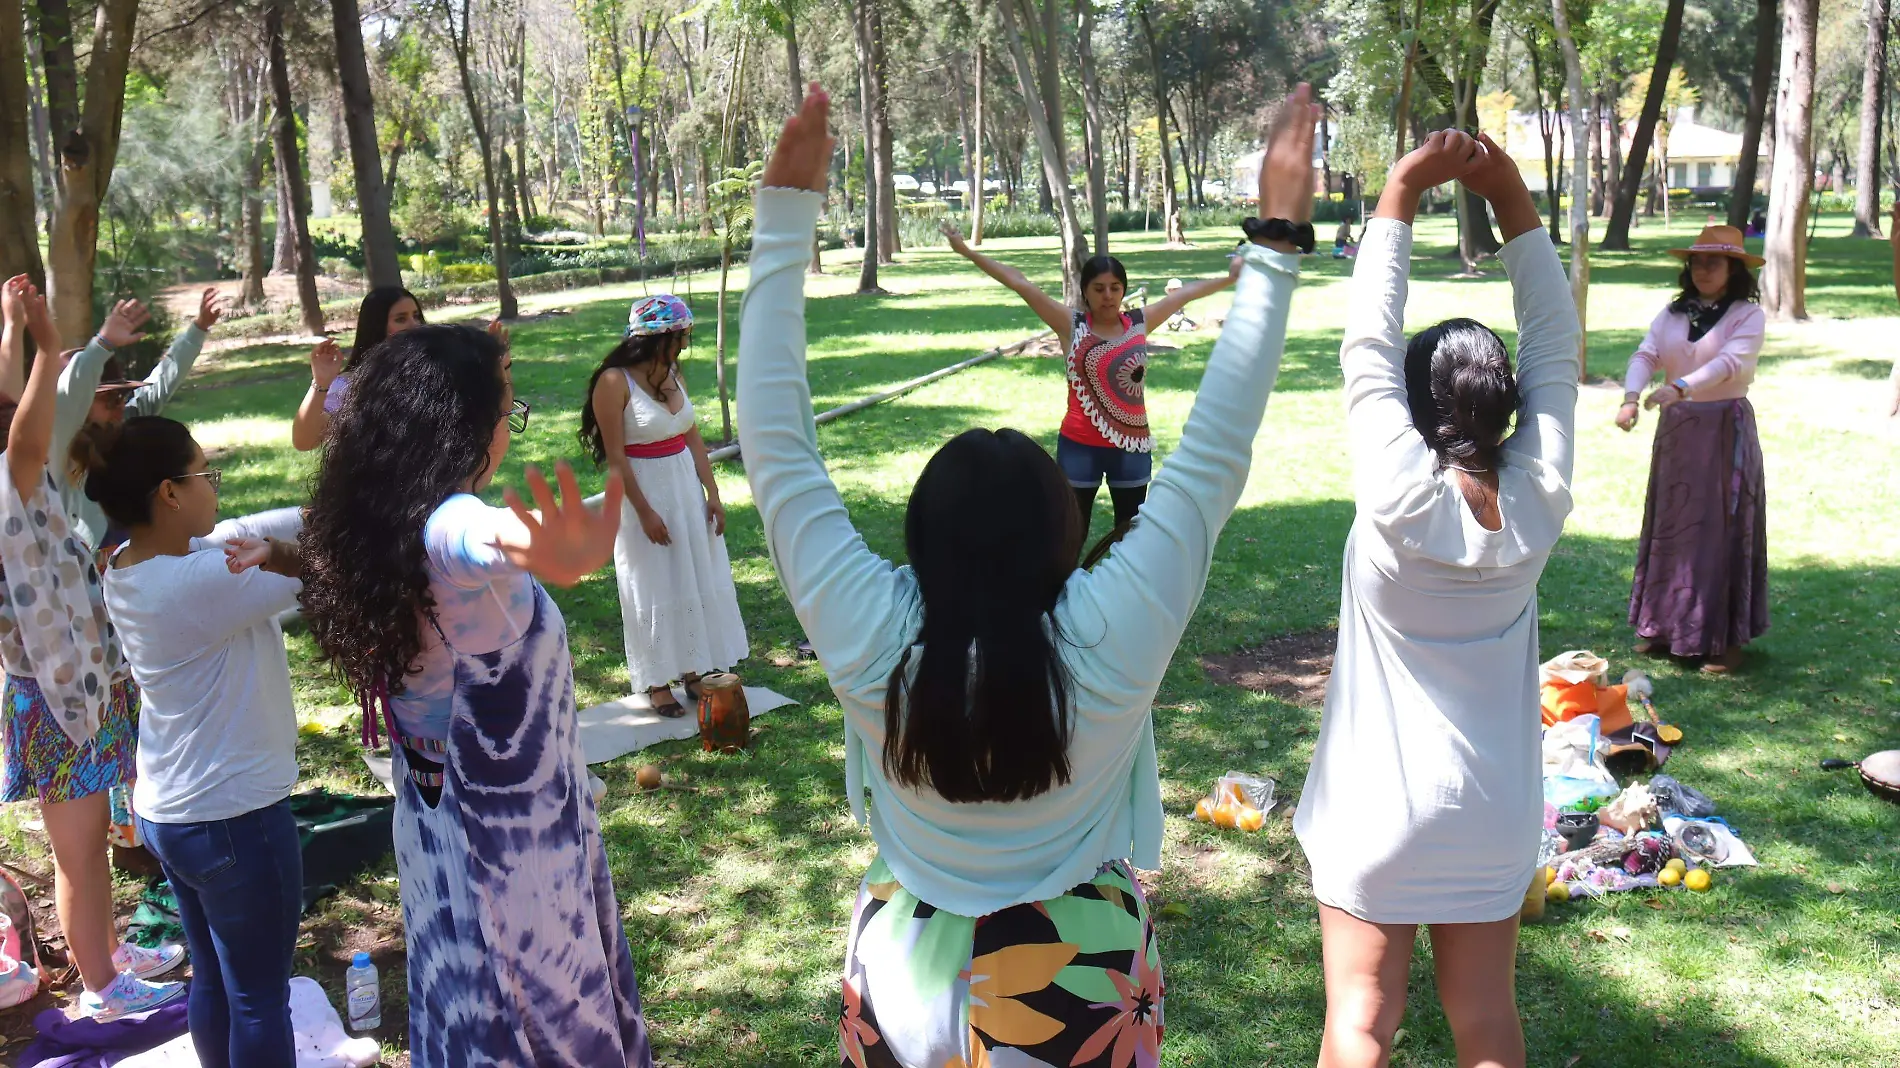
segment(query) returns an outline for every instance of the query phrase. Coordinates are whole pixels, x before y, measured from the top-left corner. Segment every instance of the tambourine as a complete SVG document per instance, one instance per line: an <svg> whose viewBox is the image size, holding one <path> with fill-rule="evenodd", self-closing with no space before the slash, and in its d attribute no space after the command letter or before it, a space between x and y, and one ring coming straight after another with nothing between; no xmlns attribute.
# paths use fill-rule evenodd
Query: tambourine
<svg viewBox="0 0 1900 1068"><path fill-rule="evenodd" d="M698 720L703 750L736 753L746 748L749 740L749 711L742 681L737 675L729 673L715 673L704 676L700 681L701 694L698 705Z"/></svg>

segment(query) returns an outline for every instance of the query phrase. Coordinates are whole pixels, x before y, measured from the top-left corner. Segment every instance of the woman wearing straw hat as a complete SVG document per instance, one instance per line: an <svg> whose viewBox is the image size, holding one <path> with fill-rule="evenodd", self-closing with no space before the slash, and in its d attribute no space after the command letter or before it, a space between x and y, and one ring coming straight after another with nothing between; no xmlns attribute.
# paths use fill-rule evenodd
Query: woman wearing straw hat
<svg viewBox="0 0 1900 1068"><path fill-rule="evenodd" d="M1660 370L1666 382L1649 393L1641 407L1661 409L1630 602L1630 621L1637 633L1636 651L1700 658L1704 672L1721 673L1739 667L1743 646L1769 628L1763 459L1752 406L1747 398L1762 343L1765 320L1753 272L1765 261L1744 251L1742 232L1731 226L1706 227L1691 248L1669 250L1684 263L1678 296L1657 316L1629 363L1617 425L1628 432L1638 423L1638 395Z"/></svg>

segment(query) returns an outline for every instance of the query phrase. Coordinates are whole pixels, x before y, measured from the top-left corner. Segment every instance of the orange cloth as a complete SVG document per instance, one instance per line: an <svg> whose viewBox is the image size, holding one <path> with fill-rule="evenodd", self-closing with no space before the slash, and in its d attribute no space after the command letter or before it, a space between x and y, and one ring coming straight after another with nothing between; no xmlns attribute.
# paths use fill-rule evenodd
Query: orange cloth
<svg viewBox="0 0 1900 1068"><path fill-rule="evenodd" d="M1602 734L1610 734L1634 723L1627 704L1627 686L1621 684L1608 687L1599 687L1587 680L1579 683L1568 684L1556 681L1545 682L1541 688L1542 722L1547 726L1583 715L1594 714L1600 717Z"/></svg>

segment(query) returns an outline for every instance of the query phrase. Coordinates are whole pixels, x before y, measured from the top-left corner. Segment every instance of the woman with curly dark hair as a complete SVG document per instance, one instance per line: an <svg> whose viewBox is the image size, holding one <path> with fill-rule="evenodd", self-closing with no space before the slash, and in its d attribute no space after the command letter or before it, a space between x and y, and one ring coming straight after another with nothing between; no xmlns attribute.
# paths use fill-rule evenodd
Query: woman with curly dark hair
<svg viewBox="0 0 1900 1068"><path fill-rule="evenodd" d="M505 351L499 340L467 327L423 326L364 352L326 446L305 521L303 607L323 658L363 700L365 741L375 742L377 713L392 734L397 796L396 841L408 951L411 1059L416 1068L470 1065L651 1065L636 979L576 738L577 720L564 619L537 579L569 586L610 559L619 518L621 487L610 479L603 509L586 508L571 470L560 464L561 504L537 470L527 473L536 511L507 490L508 509L488 506L478 498L529 417L526 405L514 400Z"/></svg>
<svg viewBox="0 0 1900 1068"><path fill-rule="evenodd" d="M661 293L634 304L625 338L605 357L590 379L578 437L598 467L605 464L626 493L615 558L628 670L634 693L645 692L657 714L676 719L686 713L669 684L678 678L690 700L698 699L698 681L705 672L726 669L747 656L747 640L724 538L726 518L708 453L677 365L694 323L690 308L676 296Z"/></svg>
<svg viewBox="0 0 1900 1068"><path fill-rule="evenodd" d="M1702 658L1701 671L1721 674L1740 666L1744 647L1769 626L1763 455L1749 393L1764 336L1765 320L1753 271L1765 261L1745 251L1741 232L1729 226L1709 226L1688 249L1671 249L1670 254L1684 261L1675 298L1659 313L1631 358L1616 424L1627 432L1637 424L1640 394L1660 370L1666 382L1649 393L1642 406L1660 410L1629 610L1638 652Z"/></svg>

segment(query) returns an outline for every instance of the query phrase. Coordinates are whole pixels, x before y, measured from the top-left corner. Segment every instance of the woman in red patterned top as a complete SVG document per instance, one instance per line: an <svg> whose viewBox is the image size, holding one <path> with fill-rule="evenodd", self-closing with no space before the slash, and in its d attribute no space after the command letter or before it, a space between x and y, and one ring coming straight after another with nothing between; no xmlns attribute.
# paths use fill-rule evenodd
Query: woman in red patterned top
<svg viewBox="0 0 1900 1068"><path fill-rule="evenodd" d="M1234 259L1226 276L1192 282L1137 310L1123 311L1128 282L1125 266L1117 258L1101 254L1085 261L1080 272L1083 309L1071 309L1030 282L1022 272L972 249L953 225L942 227L952 249L1021 297L1060 338L1066 353L1068 408L1058 436L1056 457L1075 492L1085 535L1101 482L1108 483L1114 514L1114 531L1119 532L1131 524L1144 500L1152 472L1153 442L1145 406L1148 323L1164 324L1186 304L1233 285L1241 261Z"/></svg>

